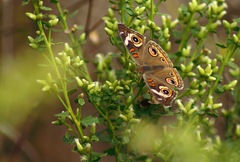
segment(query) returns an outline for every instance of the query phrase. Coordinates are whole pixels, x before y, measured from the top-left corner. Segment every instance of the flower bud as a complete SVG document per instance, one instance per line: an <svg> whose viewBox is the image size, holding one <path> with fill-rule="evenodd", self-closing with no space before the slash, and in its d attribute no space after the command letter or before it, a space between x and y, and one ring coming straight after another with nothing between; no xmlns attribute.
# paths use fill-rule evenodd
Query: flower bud
<svg viewBox="0 0 240 162"><path fill-rule="evenodd" d="M185 72L189 72L193 70L192 69L194 65L193 63L190 63L186 68Z"/></svg>
<svg viewBox="0 0 240 162"><path fill-rule="evenodd" d="M58 121L60 120L55 120L57 121L50 122L54 125L61 125L63 124Z"/></svg>
<svg viewBox="0 0 240 162"><path fill-rule="evenodd" d="M79 87L82 87L83 85L83 83L81 79L78 78L80 77L77 77L75 78Z"/></svg>
<svg viewBox="0 0 240 162"><path fill-rule="evenodd" d="M199 65L198 64L197 68L199 72L200 75L204 76L204 69Z"/></svg>
<svg viewBox="0 0 240 162"><path fill-rule="evenodd" d="M75 73L70 69L68 69L68 72L71 77L75 78Z"/></svg>
<svg viewBox="0 0 240 162"><path fill-rule="evenodd" d="M170 41L166 41L168 42L166 43L164 48L167 53L171 48L171 42Z"/></svg>
<svg viewBox="0 0 240 162"><path fill-rule="evenodd" d="M34 39L30 36L28 36L28 39L30 43L34 43Z"/></svg>
<svg viewBox="0 0 240 162"><path fill-rule="evenodd" d="M50 73L48 73L47 76L46 80L48 84L51 84L52 80L52 77Z"/></svg>
<svg viewBox="0 0 240 162"><path fill-rule="evenodd" d="M211 29L209 30L215 30L220 24L221 26L221 21L219 20L218 19L215 23L211 24L209 28Z"/></svg>
<svg viewBox="0 0 240 162"><path fill-rule="evenodd" d="M223 21L223 25L226 30L231 28L230 25L230 23L228 21L224 20Z"/></svg>
<svg viewBox="0 0 240 162"><path fill-rule="evenodd" d="M86 35L86 33L82 33L79 38L80 38L81 41L85 41Z"/></svg>
<svg viewBox="0 0 240 162"><path fill-rule="evenodd" d="M238 124L237 124L235 133L236 133L237 136L240 136L240 125Z"/></svg>
<svg viewBox="0 0 240 162"><path fill-rule="evenodd" d="M80 143L78 138L76 138L74 139L77 146L78 151L82 151L83 149L82 145Z"/></svg>
<svg viewBox="0 0 240 162"><path fill-rule="evenodd" d="M141 120L139 119L134 118L130 119L129 123L133 124L136 123L140 123Z"/></svg>
<svg viewBox="0 0 240 162"><path fill-rule="evenodd" d="M211 65L212 64L208 64L204 71L204 75L206 76L210 76L212 74Z"/></svg>
<svg viewBox="0 0 240 162"><path fill-rule="evenodd" d="M169 28L165 28L163 32L163 36L166 40L167 39L170 37L169 31Z"/></svg>
<svg viewBox="0 0 240 162"><path fill-rule="evenodd" d="M118 116L124 120L122 121L128 121L127 117L125 115L121 114Z"/></svg>
<svg viewBox="0 0 240 162"><path fill-rule="evenodd" d="M191 91L190 89L189 95L194 95L198 93L200 91L196 89L192 89Z"/></svg>
<svg viewBox="0 0 240 162"><path fill-rule="evenodd" d="M133 108L130 108L130 109L127 115L127 119L129 120L133 118Z"/></svg>
<svg viewBox="0 0 240 162"><path fill-rule="evenodd" d="M37 18L38 17L34 14L29 12L26 12L26 14L31 20L35 21Z"/></svg>
<svg viewBox="0 0 240 162"><path fill-rule="evenodd" d="M238 67L234 69L230 69L229 72L232 77L235 77L240 75L240 71L239 67Z"/></svg>
<svg viewBox="0 0 240 162"><path fill-rule="evenodd" d="M86 142L90 141L90 138L88 136L83 136L84 141L88 141Z"/></svg>
<svg viewBox="0 0 240 162"><path fill-rule="evenodd" d="M38 45L34 43L30 43L29 46L34 49L37 49L38 47Z"/></svg>
<svg viewBox="0 0 240 162"><path fill-rule="evenodd" d="M112 8L108 8L108 16L111 18L115 17L114 16L114 10L113 12Z"/></svg>
<svg viewBox="0 0 240 162"><path fill-rule="evenodd" d="M202 25L198 34L198 38L201 39L205 36L206 31L206 27L203 26Z"/></svg>
<svg viewBox="0 0 240 162"><path fill-rule="evenodd" d="M106 27L110 29L112 29L113 28L113 24L110 22L106 20L105 23Z"/></svg>
<svg viewBox="0 0 240 162"><path fill-rule="evenodd" d="M94 135L96 131L96 125L97 124L93 123L91 128L90 129L90 136Z"/></svg>
<svg viewBox="0 0 240 162"><path fill-rule="evenodd" d="M180 20L176 19L170 23L169 28L172 29L180 22L178 21Z"/></svg>
<svg viewBox="0 0 240 162"><path fill-rule="evenodd" d="M59 20L57 17L56 19L50 20L48 21L48 25L51 27L55 26L55 24L56 26Z"/></svg>
<svg viewBox="0 0 240 162"><path fill-rule="evenodd" d="M194 101L194 99L190 98L188 103L186 104L185 108L189 111Z"/></svg>
<svg viewBox="0 0 240 162"><path fill-rule="evenodd" d="M220 19L225 15L228 13L224 10L225 11L222 11L219 15L218 14L216 18L219 19Z"/></svg>
<svg viewBox="0 0 240 162"><path fill-rule="evenodd" d="M198 94L199 96L203 96L206 92L206 89L201 89L203 90L200 90Z"/></svg>
<svg viewBox="0 0 240 162"><path fill-rule="evenodd" d="M54 83L52 87L52 91L56 93L58 93L59 88L58 87L56 83Z"/></svg>
<svg viewBox="0 0 240 162"><path fill-rule="evenodd" d="M46 92L44 91L49 91L51 87L50 85L45 85L42 89L42 91Z"/></svg>
<svg viewBox="0 0 240 162"><path fill-rule="evenodd" d="M195 77L191 83L190 82L190 86L193 90L194 89L197 87L197 79Z"/></svg>
<svg viewBox="0 0 240 162"><path fill-rule="evenodd" d="M181 64L180 67L182 72L185 72L186 70L186 68L184 64Z"/></svg>
<svg viewBox="0 0 240 162"><path fill-rule="evenodd" d="M187 114L188 115L190 116L191 115L196 111L199 109L195 106L195 107L189 110Z"/></svg>
<svg viewBox="0 0 240 162"><path fill-rule="evenodd" d="M203 9L206 5L206 3L201 3L203 4L199 4L196 9L196 11L200 11L203 10Z"/></svg>
<svg viewBox="0 0 240 162"><path fill-rule="evenodd" d="M114 31L113 31L110 29L106 27L104 28L106 32L109 36L113 36L114 35Z"/></svg>
<svg viewBox="0 0 240 162"><path fill-rule="evenodd" d="M193 72L188 72L187 75L189 77L193 77L197 75Z"/></svg>
<svg viewBox="0 0 240 162"><path fill-rule="evenodd" d="M228 115L228 111L227 110L223 108L222 110L221 108L221 112L224 117L227 117Z"/></svg>
<svg viewBox="0 0 240 162"><path fill-rule="evenodd" d="M214 110L219 108L222 107L222 103L216 103L218 104L213 104L212 109Z"/></svg>
<svg viewBox="0 0 240 162"><path fill-rule="evenodd" d="M58 65L61 66L63 65L61 60L57 57L55 57L55 60Z"/></svg>

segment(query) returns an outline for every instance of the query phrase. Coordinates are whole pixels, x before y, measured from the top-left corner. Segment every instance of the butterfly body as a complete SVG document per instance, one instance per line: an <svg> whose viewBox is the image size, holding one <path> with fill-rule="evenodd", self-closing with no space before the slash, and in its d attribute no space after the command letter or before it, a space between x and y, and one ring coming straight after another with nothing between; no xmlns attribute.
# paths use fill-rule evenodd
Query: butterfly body
<svg viewBox="0 0 240 162"><path fill-rule="evenodd" d="M177 70L173 68L173 64L167 54L158 44L153 41L150 41L145 44L145 37L139 33L135 31L130 29L120 22L118 25L118 30L121 38L130 55L139 67L137 68L137 72L143 74L143 78L147 85L160 103L166 107L171 106L171 103L176 96L176 92L172 88L179 89L179 90L183 88L183 81Z"/></svg>

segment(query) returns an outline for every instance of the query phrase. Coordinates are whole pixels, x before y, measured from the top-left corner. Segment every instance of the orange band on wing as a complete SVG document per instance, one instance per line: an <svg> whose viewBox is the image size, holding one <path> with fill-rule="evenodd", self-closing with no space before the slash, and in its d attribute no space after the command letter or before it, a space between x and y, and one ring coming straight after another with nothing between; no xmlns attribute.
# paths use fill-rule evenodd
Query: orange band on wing
<svg viewBox="0 0 240 162"><path fill-rule="evenodd" d="M134 48L130 48L129 50L131 53L136 50Z"/></svg>
<svg viewBox="0 0 240 162"><path fill-rule="evenodd" d="M152 82L154 81L150 78L151 79L147 79L148 82Z"/></svg>
<svg viewBox="0 0 240 162"><path fill-rule="evenodd" d="M152 87L155 87L155 84L154 83L150 83L148 84Z"/></svg>
<svg viewBox="0 0 240 162"><path fill-rule="evenodd" d="M138 58L139 57L137 53L135 53L131 55L135 58Z"/></svg>

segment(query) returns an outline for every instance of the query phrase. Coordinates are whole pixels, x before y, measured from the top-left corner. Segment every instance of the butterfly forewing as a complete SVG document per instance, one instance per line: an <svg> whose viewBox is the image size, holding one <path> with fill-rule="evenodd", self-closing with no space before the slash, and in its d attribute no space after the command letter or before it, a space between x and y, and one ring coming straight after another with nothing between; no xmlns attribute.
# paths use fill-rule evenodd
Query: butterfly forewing
<svg viewBox="0 0 240 162"><path fill-rule="evenodd" d="M118 30L121 38L130 55L135 62L139 65L142 65L142 59L145 42L145 37L137 32L126 27L124 24L120 23L118 25Z"/></svg>
<svg viewBox="0 0 240 162"><path fill-rule="evenodd" d="M169 57L165 51L156 43L152 41L150 41L145 45L144 49L144 53L143 58L142 58L145 65L156 66L160 65L163 66L169 67L173 67L173 65Z"/></svg>

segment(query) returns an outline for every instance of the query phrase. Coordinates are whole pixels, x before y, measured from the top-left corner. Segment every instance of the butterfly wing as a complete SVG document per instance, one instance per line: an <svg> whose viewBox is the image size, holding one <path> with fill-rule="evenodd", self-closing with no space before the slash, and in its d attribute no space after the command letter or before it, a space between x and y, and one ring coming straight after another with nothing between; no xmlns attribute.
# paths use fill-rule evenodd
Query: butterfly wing
<svg viewBox="0 0 240 162"><path fill-rule="evenodd" d="M156 42L150 41L145 45L144 52L142 60L143 58L143 64L149 66L158 66L173 67L173 64L168 55Z"/></svg>
<svg viewBox="0 0 240 162"><path fill-rule="evenodd" d="M151 74L146 74L148 73L144 74L143 73L143 77L147 85L151 91L155 96L158 102L159 102L166 107L170 107L172 102L176 97L176 92L165 83L159 80L154 76Z"/></svg>
<svg viewBox="0 0 240 162"><path fill-rule="evenodd" d="M184 86L183 81L177 70L174 68L170 68L166 67L165 69L159 70L149 71L143 74L143 77L147 85L155 96L158 101L166 107L169 107L171 104L172 100L174 100L176 96L176 92L172 89L175 88L181 90Z"/></svg>
<svg viewBox="0 0 240 162"><path fill-rule="evenodd" d="M139 65L142 65L142 61L143 53L145 42L145 37L137 32L128 28L127 26L121 23L119 23L118 26L118 30L121 38L130 55L135 62Z"/></svg>

